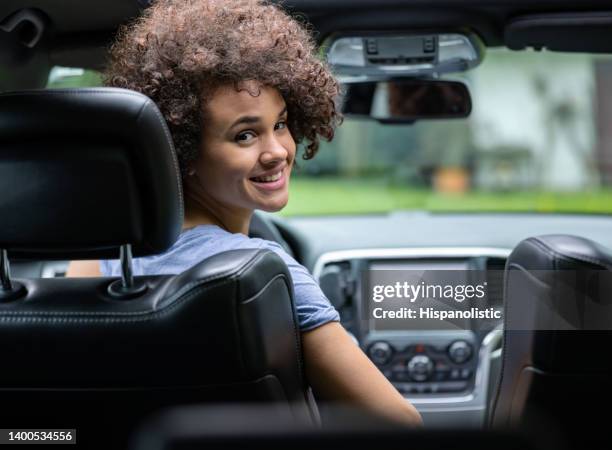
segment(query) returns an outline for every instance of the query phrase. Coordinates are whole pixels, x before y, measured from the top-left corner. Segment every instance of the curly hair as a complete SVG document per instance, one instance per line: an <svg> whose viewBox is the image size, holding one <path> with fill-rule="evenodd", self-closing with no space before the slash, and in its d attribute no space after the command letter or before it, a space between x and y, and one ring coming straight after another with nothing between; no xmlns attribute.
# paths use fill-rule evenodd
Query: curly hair
<svg viewBox="0 0 612 450"><path fill-rule="evenodd" d="M237 89L240 82L250 80L278 89L287 104L289 129L296 143L305 142L303 158L310 159L317 153L320 138L331 141L336 126L341 123L342 117L337 107L339 85L326 64L317 57L315 42L307 28L278 7L264 0L157 0L138 19L120 29L117 38L110 51L110 59L104 75L105 85L135 90L146 95L154 101L166 119L173 138L183 177L187 174L188 168L198 157L202 133L202 127L206 126L205 104L218 86L232 83Z"/></svg>

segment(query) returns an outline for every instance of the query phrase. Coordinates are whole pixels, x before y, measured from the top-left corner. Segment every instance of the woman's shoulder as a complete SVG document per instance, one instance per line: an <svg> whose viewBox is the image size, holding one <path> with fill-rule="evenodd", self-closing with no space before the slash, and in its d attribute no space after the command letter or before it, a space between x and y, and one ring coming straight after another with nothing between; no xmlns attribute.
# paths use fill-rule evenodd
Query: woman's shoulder
<svg viewBox="0 0 612 450"><path fill-rule="evenodd" d="M189 229L182 233L177 242L177 247L181 247L185 245L201 244L206 243L212 247L220 245L228 249L251 248L266 248L277 251L280 250L284 251L280 245L274 242L263 239L250 237L241 233L232 233L223 229L216 225L211 225L205 224Z"/></svg>
<svg viewBox="0 0 612 450"><path fill-rule="evenodd" d="M225 251L241 249L265 249L276 252L290 268L297 264L284 250L278 243L257 238L252 238L240 233L231 233L215 225L204 224L183 231L175 243L165 253L137 258L133 260L135 275L150 274L179 273L209 257ZM106 275L115 275L119 273L119 261L114 260L110 261L101 261L100 266L102 273Z"/></svg>
<svg viewBox="0 0 612 450"><path fill-rule="evenodd" d="M258 238L253 238L241 233L233 233L219 227L220 226L207 224L197 226L183 232L173 247L164 255L160 255L161 259L189 260L189 264L193 264L206 258L225 251L243 249L266 249L275 252L283 259L286 264L296 264L278 243Z"/></svg>
<svg viewBox="0 0 612 450"><path fill-rule="evenodd" d="M179 247L196 243L200 243L210 241L211 243L226 242L233 242L240 243L247 236L235 233L231 233L224 229L216 225L210 224L203 224L184 230L180 235L173 247Z"/></svg>

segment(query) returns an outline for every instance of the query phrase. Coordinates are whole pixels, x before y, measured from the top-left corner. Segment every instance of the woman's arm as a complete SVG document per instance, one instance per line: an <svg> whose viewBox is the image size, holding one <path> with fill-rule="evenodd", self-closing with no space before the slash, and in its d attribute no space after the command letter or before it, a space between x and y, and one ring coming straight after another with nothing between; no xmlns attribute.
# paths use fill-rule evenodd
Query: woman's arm
<svg viewBox="0 0 612 450"><path fill-rule="evenodd" d="M306 375L316 397L320 400L347 404L362 408L396 421L413 426L422 426L422 420L418 412L393 386L355 343L338 322L330 322L315 329L302 333L302 338Z"/></svg>
<svg viewBox="0 0 612 450"><path fill-rule="evenodd" d="M413 426L422 424L421 417L415 408L405 399L398 392L354 342L338 322L330 322L302 334L302 338L306 375L317 398L323 401L342 403L360 407L396 421L402 422ZM67 270L66 277L96 277L101 276L98 259L87 261L72 261Z"/></svg>
<svg viewBox="0 0 612 450"><path fill-rule="evenodd" d="M99 266L99 260L84 260L82 261L71 261L67 269L66 273L66 277L98 277L102 276Z"/></svg>

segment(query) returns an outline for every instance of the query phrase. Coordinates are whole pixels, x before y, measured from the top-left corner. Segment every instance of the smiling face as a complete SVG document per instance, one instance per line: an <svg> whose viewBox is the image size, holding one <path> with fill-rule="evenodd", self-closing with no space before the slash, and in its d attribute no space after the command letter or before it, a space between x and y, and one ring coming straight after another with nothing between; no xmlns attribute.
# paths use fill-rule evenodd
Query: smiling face
<svg viewBox="0 0 612 450"><path fill-rule="evenodd" d="M296 145L287 126L287 111L285 102L279 92L275 89L251 81L242 83L237 91L233 85L219 87L206 104L200 156L192 168L193 176L189 177L186 184L191 196L196 196L199 204L213 212L216 216L249 214L255 209L278 211L287 204L289 180L296 150Z"/></svg>

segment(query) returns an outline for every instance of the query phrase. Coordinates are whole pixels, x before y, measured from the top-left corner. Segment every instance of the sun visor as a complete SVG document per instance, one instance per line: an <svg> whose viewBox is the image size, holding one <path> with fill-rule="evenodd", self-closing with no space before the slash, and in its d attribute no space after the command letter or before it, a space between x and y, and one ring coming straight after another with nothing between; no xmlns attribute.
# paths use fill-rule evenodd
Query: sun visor
<svg viewBox="0 0 612 450"><path fill-rule="evenodd" d="M520 50L530 47L555 51L568 52L606 53L612 52L612 12L591 12L587 13L563 13L530 15L516 17L507 24L504 33L504 39L506 46L513 50Z"/></svg>

